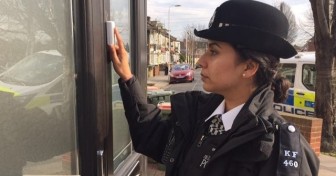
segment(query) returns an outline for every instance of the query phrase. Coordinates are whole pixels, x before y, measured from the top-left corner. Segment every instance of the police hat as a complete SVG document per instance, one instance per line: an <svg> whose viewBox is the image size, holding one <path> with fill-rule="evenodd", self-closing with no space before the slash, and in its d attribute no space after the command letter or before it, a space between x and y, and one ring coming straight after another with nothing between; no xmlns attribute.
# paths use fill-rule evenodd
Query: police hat
<svg viewBox="0 0 336 176"><path fill-rule="evenodd" d="M263 3L251 0L230 0L223 3L215 10L214 14L209 23L209 28L204 30L197 31L196 28L194 31L195 35L199 37L211 40L227 42L236 45L251 49L278 57L285 58L291 57L297 54L297 53L293 46L286 40L288 33L289 25L286 16L280 11L274 7Z"/></svg>

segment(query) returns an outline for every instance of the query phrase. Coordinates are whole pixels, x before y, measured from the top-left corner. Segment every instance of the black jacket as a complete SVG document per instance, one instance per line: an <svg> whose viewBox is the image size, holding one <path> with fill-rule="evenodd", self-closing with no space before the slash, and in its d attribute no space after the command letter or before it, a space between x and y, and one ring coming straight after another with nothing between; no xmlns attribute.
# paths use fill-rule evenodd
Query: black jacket
<svg viewBox="0 0 336 176"><path fill-rule="evenodd" d="M119 81L125 112L129 125L132 139L135 150L165 164L167 176L201 176L205 175L210 176L285 176L314 176L318 174L319 161L316 156L300 133L298 129L292 130L287 129L291 125L283 120L273 108L273 93L268 87L258 90L245 104L237 116L230 130L221 135L215 136L206 135L207 123L203 122L213 112L224 99L222 96L215 94L208 94L198 91L194 91L176 94L171 97L171 105L172 109L170 117L164 120L160 114L160 110L155 106L147 103L146 96L142 93L136 78L133 78L126 83Z"/></svg>

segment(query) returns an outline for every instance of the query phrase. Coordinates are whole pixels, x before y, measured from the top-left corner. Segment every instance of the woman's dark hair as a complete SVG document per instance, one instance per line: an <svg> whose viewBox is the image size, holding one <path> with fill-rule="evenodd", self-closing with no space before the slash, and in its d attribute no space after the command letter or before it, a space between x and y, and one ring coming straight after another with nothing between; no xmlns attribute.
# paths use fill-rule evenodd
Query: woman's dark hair
<svg viewBox="0 0 336 176"><path fill-rule="evenodd" d="M239 47L240 46L234 46L235 49L240 56L241 61L247 61L245 60L251 59L259 64L259 68L256 74L255 80L254 80L258 88L259 87L267 85L271 85L271 87L274 93L274 102L279 103L284 102L287 98L288 94L287 92L291 84L289 80L278 74L277 73L279 62L279 58L275 57L275 56L263 53L248 49Z"/></svg>
<svg viewBox="0 0 336 176"><path fill-rule="evenodd" d="M290 88L291 84L291 82L290 81L279 74L277 74L273 80L272 85L272 90L273 90L275 95L274 96L274 102L278 103L282 103L287 99L288 95L288 89Z"/></svg>

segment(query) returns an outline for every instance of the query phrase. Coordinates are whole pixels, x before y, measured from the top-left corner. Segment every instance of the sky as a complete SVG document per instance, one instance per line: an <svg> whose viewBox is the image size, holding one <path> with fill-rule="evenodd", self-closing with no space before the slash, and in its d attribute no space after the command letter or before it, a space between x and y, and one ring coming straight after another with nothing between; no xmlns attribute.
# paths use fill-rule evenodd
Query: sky
<svg viewBox="0 0 336 176"><path fill-rule="evenodd" d="M147 16L151 17L151 20L155 20L159 21L164 24L167 29L170 27L171 35L181 40L183 38L183 34L187 26L194 26L207 27L210 19L212 16L214 11L219 5L226 0L147 0ZM297 19L298 20L304 20L304 17L310 9L310 4L309 0L283 0L283 2L287 3L291 8ZM278 4L282 0L257 0L272 5ZM168 25L168 16L169 6L170 8L170 22ZM175 5L182 5L179 7L172 7Z"/></svg>

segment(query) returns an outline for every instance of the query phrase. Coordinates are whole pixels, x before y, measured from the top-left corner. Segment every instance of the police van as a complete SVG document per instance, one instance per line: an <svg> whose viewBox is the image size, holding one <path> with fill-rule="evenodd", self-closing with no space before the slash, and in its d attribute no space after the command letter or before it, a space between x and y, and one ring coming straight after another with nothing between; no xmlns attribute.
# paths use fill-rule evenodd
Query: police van
<svg viewBox="0 0 336 176"><path fill-rule="evenodd" d="M27 110L35 108L39 108L43 111L50 115L55 108L58 107L64 103L64 97L62 87L63 71L64 57L56 50L47 50L34 53L24 58L17 63L12 66L2 73L0 73L0 95L9 94L13 95L13 100L22 105Z"/></svg>
<svg viewBox="0 0 336 176"><path fill-rule="evenodd" d="M287 59L280 59L279 73L286 78L291 82L291 86L288 92L288 97L286 101L282 104L280 103L274 104L274 108L279 111L290 113L298 115L310 116L314 116L315 92L316 75L315 60L315 52L302 52L291 58Z"/></svg>

